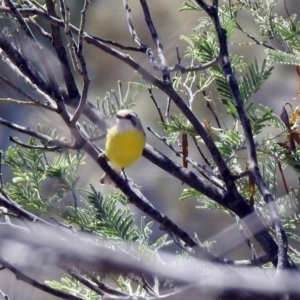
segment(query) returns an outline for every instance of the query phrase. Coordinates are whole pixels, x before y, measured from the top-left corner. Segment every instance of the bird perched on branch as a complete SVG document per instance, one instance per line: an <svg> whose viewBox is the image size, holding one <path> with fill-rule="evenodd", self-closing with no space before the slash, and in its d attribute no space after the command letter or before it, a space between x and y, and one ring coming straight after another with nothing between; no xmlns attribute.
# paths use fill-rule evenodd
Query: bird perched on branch
<svg viewBox="0 0 300 300"><path fill-rule="evenodd" d="M112 168L118 173L121 174L122 171L133 164L141 157L146 141L146 136L144 131L140 120L136 113L131 110L126 109L118 111L117 116L116 114L117 120L116 125L109 129L106 136L105 155L108 159ZM107 174L105 174L101 177L100 182L102 184L113 184L111 180Z"/></svg>

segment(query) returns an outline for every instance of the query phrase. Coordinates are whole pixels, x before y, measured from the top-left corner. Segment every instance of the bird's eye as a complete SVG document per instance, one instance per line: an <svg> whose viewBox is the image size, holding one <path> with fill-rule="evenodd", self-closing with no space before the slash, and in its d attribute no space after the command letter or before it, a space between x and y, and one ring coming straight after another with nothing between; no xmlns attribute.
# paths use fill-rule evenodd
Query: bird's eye
<svg viewBox="0 0 300 300"><path fill-rule="evenodd" d="M129 114L127 115L125 115L125 119L131 119L132 116Z"/></svg>

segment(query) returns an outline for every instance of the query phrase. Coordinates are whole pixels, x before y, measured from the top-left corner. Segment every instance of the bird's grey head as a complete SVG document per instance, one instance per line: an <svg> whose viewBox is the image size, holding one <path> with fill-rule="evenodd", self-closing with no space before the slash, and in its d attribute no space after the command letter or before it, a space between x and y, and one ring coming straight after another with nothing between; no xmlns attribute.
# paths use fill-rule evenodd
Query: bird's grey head
<svg viewBox="0 0 300 300"><path fill-rule="evenodd" d="M136 113L131 110L127 109L126 109L118 111L116 116L117 118L117 127L118 131L130 131L135 129L144 132L141 122L139 118Z"/></svg>

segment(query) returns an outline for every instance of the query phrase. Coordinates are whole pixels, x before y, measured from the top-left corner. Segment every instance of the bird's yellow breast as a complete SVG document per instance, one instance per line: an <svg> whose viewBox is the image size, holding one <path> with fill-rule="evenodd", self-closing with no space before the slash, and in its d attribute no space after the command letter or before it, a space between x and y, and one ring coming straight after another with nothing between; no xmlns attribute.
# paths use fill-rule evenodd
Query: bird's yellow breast
<svg viewBox="0 0 300 300"><path fill-rule="evenodd" d="M128 167L136 162L140 157L144 148L146 139L143 131L134 130L121 132L118 132L116 127L112 127L107 134L105 150L105 154L113 165L118 168L121 169Z"/></svg>

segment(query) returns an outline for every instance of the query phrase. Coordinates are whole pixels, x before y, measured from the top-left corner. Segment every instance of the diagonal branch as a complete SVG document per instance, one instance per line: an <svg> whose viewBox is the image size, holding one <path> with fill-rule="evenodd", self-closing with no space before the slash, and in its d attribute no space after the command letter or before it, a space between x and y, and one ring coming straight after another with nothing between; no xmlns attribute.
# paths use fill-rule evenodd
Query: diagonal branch
<svg viewBox="0 0 300 300"><path fill-rule="evenodd" d="M60 148L73 149L75 149L75 143L73 142L68 142L61 140L55 140L48 136L33 130L28 127L24 127L17 124L11 122L2 118L0 118L0 124L1 124L18 132L31 136L47 143L51 146L56 146Z"/></svg>
<svg viewBox="0 0 300 300"><path fill-rule="evenodd" d="M203 64L190 66L185 67L178 64L172 67L168 67L168 71L170 72L174 72L180 71L182 74L190 72L197 71L205 70L220 63L220 57L217 57L211 61Z"/></svg>
<svg viewBox="0 0 300 300"><path fill-rule="evenodd" d="M53 226L53 225L35 215L31 213L24 209L16 203L10 199L5 197L1 194L0 195L0 205L6 208L17 215L24 219L29 221L33 223L38 223L43 224L47 226Z"/></svg>
<svg viewBox="0 0 300 300"><path fill-rule="evenodd" d="M32 33L29 27L19 12L14 4L11 0L5 0L6 5L8 6L24 31L27 37L28 36L29 37L32 43L30 43L33 49L37 54L39 58L41 65L45 67L44 68L48 77L52 91L51 95L52 94L53 94L59 99L61 96L59 92L58 86L55 80L54 72L53 71L51 67L43 49L39 44ZM62 104L60 104L61 108L64 110L62 106Z"/></svg>
<svg viewBox="0 0 300 300"><path fill-rule="evenodd" d="M78 38L78 48L76 52L81 68L80 76L81 75L83 79L83 87L79 104L70 122L71 125L73 125L77 122L83 111L87 101L88 93L90 82L86 65L86 63L83 52L83 37L86 19L86 15L88 6L90 2L89 0L85 0L84 6L82 11L81 12L81 20L79 33Z"/></svg>
<svg viewBox="0 0 300 300"><path fill-rule="evenodd" d="M123 4L126 12L128 26L130 34L133 40L139 47L144 54L145 52L147 56L154 69L159 70L163 69L162 68L162 67L155 57L153 53L153 50L149 46L142 42L138 36L134 26L131 14L131 8L129 7L128 0L123 0Z"/></svg>
<svg viewBox="0 0 300 300"><path fill-rule="evenodd" d="M52 45L55 50L60 63L62 74L63 74L68 93L70 98L78 98L80 97L76 82L71 69L68 58L60 33L60 28L51 23L52 41ZM45 15L46 15L50 18L57 18L54 1L50 0L45 0L46 5L48 13L44 12L41 10L36 8L37 11L41 11ZM61 20L63 26L65 25Z"/></svg>
<svg viewBox="0 0 300 300"><path fill-rule="evenodd" d="M12 101L15 99L7 99L7 103L8 102L19 104L29 104L39 106L51 111L55 112L58 110L49 103L45 104L40 102L31 96L15 85L7 79L1 75L0 76L0 80L11 88L19 93L28 99L30 101L16 101L18 100ZM2 97L1 101L5 101Z"/></svg>
<svg viewBox="0 0 300 300"><path fill-rule="evenodd" d="M145 20L147 24L153 40L157 50L160 64L163 68L162 72L163 74L163 82L168 84L171 83L171 79L167 64L167 62L164 53L163 46L160 40L157 32L151 17L151 15L148 7L147 0L140 0L141 5L145 16Z"/></svg>

